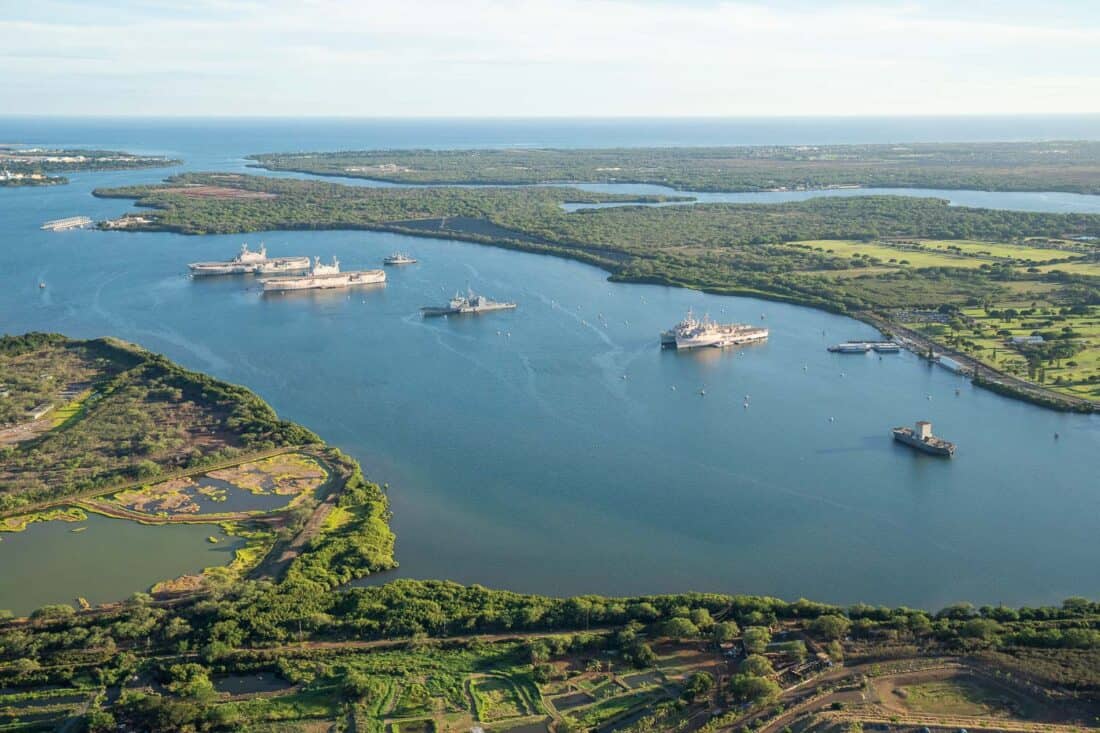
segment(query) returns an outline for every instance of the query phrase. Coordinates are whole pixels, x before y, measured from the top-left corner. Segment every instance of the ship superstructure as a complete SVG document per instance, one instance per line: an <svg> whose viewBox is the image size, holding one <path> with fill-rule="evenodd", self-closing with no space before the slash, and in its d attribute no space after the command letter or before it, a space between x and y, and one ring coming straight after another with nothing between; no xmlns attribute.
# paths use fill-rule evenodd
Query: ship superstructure
<svg viewBox="0 0 1100 733"><path fill-rule="evenodd" d="M469 289L465 295L458 293L451 299L447 306L436 306L420 308L424 317L467 314L476 314L493 311L517 308L517 304L513 302L500 302L494 301L482 295L475 294Z"/></svg>
<svg viewBox="0 0 1100 733"><path fill-rule="evenodd" d="M327 265L321 263L319 257L315 257L314 261L307 274L300 277L282 277L262 280L263 292L280 292L315 289L331 289L385 283L386 274L381 269L341 272L339 262L334 256L331 264Z"/></svg>
<svg viewBox="0 0 1100 733"><path fill-rule="evenodd" d="M298 273L307 271L310 265L308 257L296 257L268 258L265 245L261 245L258 251L251 251L247 244L242 244L240 252L230 261L190 263L189 268L193 276L211 276L216 275Z"/></svg>
<svg viewBox="0 0 1100 733"><path fill-rule="evenodd" d="M686 350L705 347L722 348L738 345L765 342L769 335L769 329L740 323L720 324L705 316L697 319L690 309L687 316L673 328L661 334L661 344L663 348Z"/></svg>

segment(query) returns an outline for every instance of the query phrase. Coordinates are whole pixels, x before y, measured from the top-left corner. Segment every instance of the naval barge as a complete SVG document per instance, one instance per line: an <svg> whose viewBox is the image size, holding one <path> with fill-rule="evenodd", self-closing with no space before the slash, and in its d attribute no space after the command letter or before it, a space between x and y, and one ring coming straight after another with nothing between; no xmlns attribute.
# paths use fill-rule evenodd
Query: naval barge
<svg viewBox="0 0 1100 733"><path fill-rule="evenodd" d="M482 295L475 294L469 289L466 295L456 293L447 306L438 307L430 306L421 308L422 316L429 317L455 315L478 314L491 311L515 309L518 305L513 302L496 302Z"/></svg>
<svg viewBox="0 0 1100 733"><path fill-rule="evenodd" d="M331 265L321 265L320 258L316 257L308 273L300 277L283 277L261 280L264 293L318 289L332 289L385 283L386 274L381 269L372 270L341 272L338 260L334 257Z"/></svg>
<svg viewBox="0 0 1100 733"><path fill-rule="evenodd" d="M938 456L949 457L954 455L956 448L955 444L935 436L932 432L932 424L927 421L917 421L914 429L906 427L897 427L892 430L893 437L897 441L923 452Z"/></svg>
<svg viewBox="0 0 1100 733"><path fill-rule="evenodd" d="M741 323L719 324L705 315L700 320L694 317L693 312L689 310L686 317L671 329L661 334L661 346L668 349L685 350L705 347L722 348L738 345L763 342L768 339L769 329Z"/></svg>
<svg viewBox="0 0 1100 733"><path fill-rule="evenodd" d="M309 257L296 257L268 258L265 246L261 244L259 251L251 251L247 244L242 244L240 252L232 260L216 262L201 262L188 264L193 277L244 274L288 274L305 272L310 266Z"/></svg>

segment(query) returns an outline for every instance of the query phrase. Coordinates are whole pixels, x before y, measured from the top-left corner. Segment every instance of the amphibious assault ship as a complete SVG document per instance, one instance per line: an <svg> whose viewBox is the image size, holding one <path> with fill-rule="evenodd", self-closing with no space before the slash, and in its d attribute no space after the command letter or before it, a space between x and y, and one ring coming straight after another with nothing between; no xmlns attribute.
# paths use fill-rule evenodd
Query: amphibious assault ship
<svg viewBox="0 0 1100 733"><path fill-rule="evenodd" d="M743 324L720 324L705 316L701 319L696 319L691 310L679 324L661 334L661 344L663 348L685 350L704 347L723 348L732 346L766 341L769 335L769 329Z"/></svg>
<svg viewBox="0 0 1100 733"><path fill-rule="evenodd" d="M261 244L259 251L251 251L247 244L242 244L239 254L230 261L190 263L189 266L192 276L204 276L246 274L263 274L300 273L309 269L309 257L299 257L268 258L265 246Z"/></svg>
<svg viewBox="0 0 1100 733"><path fill-rule="evenodd" d="M421 307L423 317L444 316L455 314L477 314L491 311L513 309L518 305L513 302L495 302L484 296L475 294L469 289L466 295L456 293L447 306L439 307Z"/></svg>
<svg viewBox="0 0 1100 733"><path fill-rule="evenodd" d="M283 277L262 280L263 292L280 292L315 289L331 289L385 283L386 276L383 270L372 270L341 272L338 260L334 257L331 265L322 265L319 257L315 257L314 261L307 274L301 277Z"/></svg>
<svg viewBox="0 0 1100 733"><path fill-rule="evenodd" d="M955 444L935 436L932 432L932 424L927 421L917 421L914 429L906 427L896 427L891 431L895 440L918 450L934 455L948 457L953 456L956 449Z"/></svg>

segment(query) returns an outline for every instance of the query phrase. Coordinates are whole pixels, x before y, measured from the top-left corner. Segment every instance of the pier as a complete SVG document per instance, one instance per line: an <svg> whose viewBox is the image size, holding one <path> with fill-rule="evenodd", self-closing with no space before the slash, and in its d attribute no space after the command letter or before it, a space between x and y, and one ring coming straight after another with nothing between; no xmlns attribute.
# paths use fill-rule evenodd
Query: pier
<svg viewBox="0 0 1100 733"><path fill-rule="evenodd" d="M61 231L73 229L84 228L93 225L93 220L85 216L75 216L45 222L39 229L50 231Z"/></svg>

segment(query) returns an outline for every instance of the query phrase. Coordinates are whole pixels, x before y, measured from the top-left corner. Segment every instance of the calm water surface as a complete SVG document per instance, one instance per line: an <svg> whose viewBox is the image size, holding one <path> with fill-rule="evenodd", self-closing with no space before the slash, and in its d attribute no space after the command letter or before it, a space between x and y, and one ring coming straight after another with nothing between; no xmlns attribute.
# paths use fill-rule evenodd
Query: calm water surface
<svg viewBox="0 0 1100 733"><path fill-rule="evenodd" d="M75 605L77 597L83 597L93 604L118 600L140 590L145 590L155 581L198 571L206 567L228 563L241 540L228 537L214 525L176 525L157 527L90 514L87 520L79 523L57 522L33 523L24 532L0 534L0 607L23 615L47 603L68 603ZM210 536L219 536L220 542L214 545L206 540ZM78 534L71 530L84 527Z"/></svg>
<svg viewBox="0 0 1100 733"><path fill-rule="evenodd" d="M285 417L301 422L362 461L372 479L389 483L402 576L433 577L543 593L627 593L702 590L937 607L953 601L1037 603L1100 593L1095 537L1100 529L1100 419L1045 411L982 391L909 355L841 356L823 350L829 342L875 335L866 325L811 309L658 287L608 284L604 272L573 262L449 241L360 232L263 233L271 254L337 255L348 268L375 266L395 248L411 252L422 264L391 271L387 287L352 292L263 298L248 278L191 282L183 274L189 261L230 257L245 237L38 231L41 221L65 215L114 216L130 209L128 202L92 199L91 187L161 179L165 171L80 174L71 186L0 191L0 330L56 330L80 337L110 334L136 341L183 363L255 389ZM420 128L332 132L328 126L264 127L216 136L204 125L65 125L46 141L9 121L0 123L0 139L109 146L182 155L194 169L241 169L243 155L254 151L408 145L565 144L568 128L540 138L537 127L471 127L434 137ZM657 349L657 335L691 307L723 319L763 322L773 330L766 346L679 356ZM0 569L19 566L37 589L29 605L29 579L0 585L0 607L25 607L87 594L5 539L0 545ZM418 307L440 302L468 284L487 295L519 301L520 309L473 319L420 320ZM889 441L889 427L924 418L961 447L954 461L916 455ZM158 528L128 544L135 558L177 556L177 546ZM96 535L58 527L58 548L88 539L80 553L91 557ZM165 565L136 572L123 595L174 573ZM622 144L654 144L639 134ZM726 138L699 142L760 142Z"/></svg>

